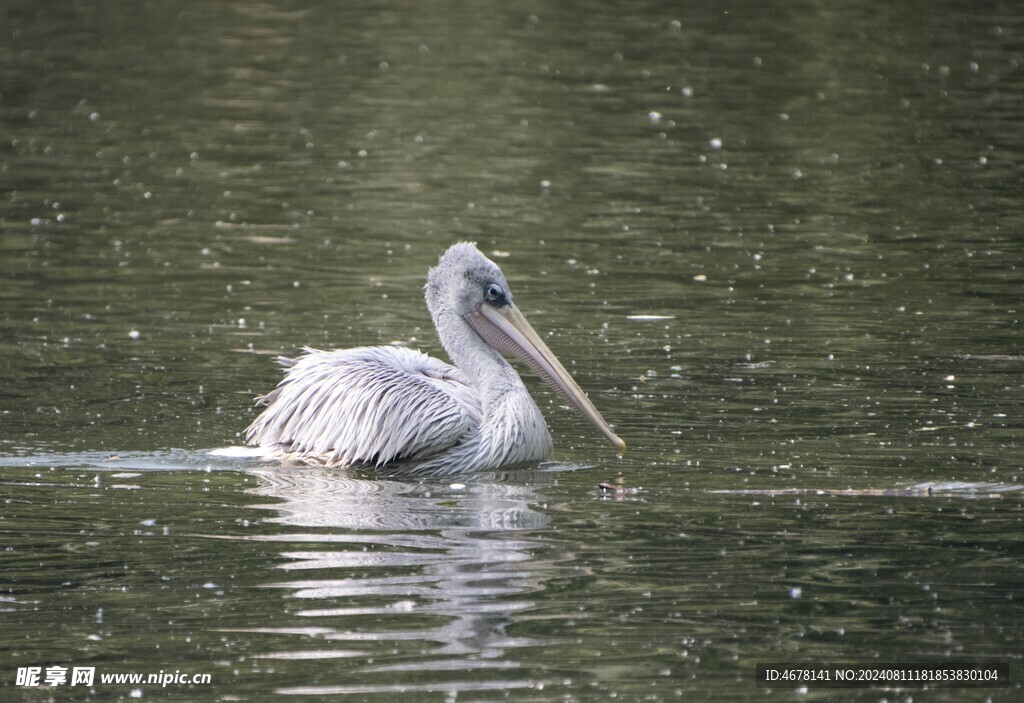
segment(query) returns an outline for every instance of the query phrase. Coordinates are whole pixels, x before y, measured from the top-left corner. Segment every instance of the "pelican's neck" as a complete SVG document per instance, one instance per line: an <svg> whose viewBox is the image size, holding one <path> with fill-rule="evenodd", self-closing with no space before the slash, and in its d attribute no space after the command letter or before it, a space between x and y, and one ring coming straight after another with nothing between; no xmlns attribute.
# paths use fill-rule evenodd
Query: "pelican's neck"
<svg viewBox="0 0 1024 703"><path fill-rule="evenodd" d="M443 346L455 366L466 375L478 391L482 407L481 426L475 440L465 446L465 451L473 453L474 459L483 465L495 467L512 463L538 461L548 458L552 449L552 441L542 414L517 373L507 361L478 335L462 317L454 315L434 319Z"/></svg>
<svg viewBox="0 0 1024 703"><path fill-rule="evenodd" d="M496 404L509 394L527 393L525 386L513 367L494 349L489 345L473 330L465 319L455 313L437 317L435 322L441 343L454 365L468 377L479 391L486 411L487 406Z"/></svg>

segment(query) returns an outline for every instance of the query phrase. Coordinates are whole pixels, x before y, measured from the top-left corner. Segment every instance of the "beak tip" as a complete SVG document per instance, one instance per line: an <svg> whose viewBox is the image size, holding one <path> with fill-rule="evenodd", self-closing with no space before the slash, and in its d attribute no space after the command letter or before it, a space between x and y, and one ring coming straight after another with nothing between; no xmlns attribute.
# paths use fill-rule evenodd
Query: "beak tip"
<svg viewBox="0 0 1024 703"><path fill-rule="evenodd" d="M626 450L627 446L624 440L617 436L616 435L613 441L616 446L617 446L619 454L623 454Z"/></svg>

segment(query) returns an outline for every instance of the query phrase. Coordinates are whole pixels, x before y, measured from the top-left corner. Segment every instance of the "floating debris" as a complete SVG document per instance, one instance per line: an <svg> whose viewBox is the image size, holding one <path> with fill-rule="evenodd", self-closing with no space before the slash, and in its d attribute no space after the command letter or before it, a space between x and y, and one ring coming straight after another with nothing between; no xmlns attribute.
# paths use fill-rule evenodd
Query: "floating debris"
<svg viewBox="0 0 1024 703"><path fill-rule="evenodd" d="M639 488L627 487L623 476L619 475L613 482L609 482L605 481L599 482L598 486L603 496L611 496L616 498L620 498L629 495L637 494Z"/></svg>
<svg viewBox="0 0 1024 703"><path fill-rule="evenodd" d="M1002 354L962 354L957 356L960 358L967 360L992 361L1006 361L1017 362L1024 361L1024 355Z"/></svg>
<svg viewBox="0 0 1024 703"><path fill-rule="evenodd" d="M646 314L639 313L627 315L628 320L640 322L660 321L676 319L674 315L654 314Z"/></svg>
<svg viewBox="0 0 1024 703"><path fill-rule="evenodd" d="M967 482L951 481L949 482L924 482L908 486L888 488L838 489L816 488L748 489L734 489L712 490L708 492L719 494L781 496L792 495L844 496L899 497L959 496L977 498L997 498L1006 493L1024 491L1024 485L983 482Z"/></svg>

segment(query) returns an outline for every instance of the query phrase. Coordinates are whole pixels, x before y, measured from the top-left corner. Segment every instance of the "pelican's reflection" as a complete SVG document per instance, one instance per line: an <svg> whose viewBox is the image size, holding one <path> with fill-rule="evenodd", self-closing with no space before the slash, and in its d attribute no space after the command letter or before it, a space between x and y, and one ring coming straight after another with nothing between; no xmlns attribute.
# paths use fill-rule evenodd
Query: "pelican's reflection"
<svg viewBox="0 0 1024 703"><path fill-rule="evenodd" d="M307 694L386 690L400 677L403 686L417 688L424 671L433 672L428 690L506 687L534 685L530 680L510 680L508 675L520 669L509 651L532 643L506 631L514 613L533 606L531 598L558 565L539 568L544 558L534 531L547 525L547 517L534 508L534 487L546 474L487 479L472 476L463 483L364 480L334 469L288 467L251 470L262 482L254 494L277 500L254 506L277 513L267 521L302 529L261 538L286 544L279 567L287 576L268 585L310 602L295 613L303 622L274 632L313 635L340 649L292 650L266 654L275 658L329 658L349 655L355 667L335 672L344 679L333 685L278 691ZM454 678L446 683L436 677L440 671Z"/></svg>

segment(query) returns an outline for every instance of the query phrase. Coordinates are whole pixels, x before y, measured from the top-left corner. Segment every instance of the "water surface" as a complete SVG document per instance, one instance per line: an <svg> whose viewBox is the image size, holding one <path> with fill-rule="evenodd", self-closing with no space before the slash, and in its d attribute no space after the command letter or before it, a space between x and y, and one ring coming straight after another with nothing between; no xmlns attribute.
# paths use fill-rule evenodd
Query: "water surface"
<svg viewBox="0 0 1024 703"><path fill-rule="evenodd" d="M208 671L210 686L60 688L56 699L360 700L622 700L1014 700L1021 680L1022 369L1020 274L1024 261L1021 19L1013 3L691 4L360 3L334 7L305 2L49 5L14 0L0 7L0 497L0 679L5 699L36 700L46 692L13 686L18 666L85 665L107 672ZM240 442L256 397L279 379L271 357L300 348L400 343L441 355L421 297L426 270L450 243L472 238L503 267L521 308L631 448L622 458L534 378L526 377L555 436L555 460L527 470L439 480L382 480L367 473L292 469L207 456L208 449ZM978 659L1012 663L1015 689L798 690L754 688L754 665L767 660L893 662Z"/></svg>

